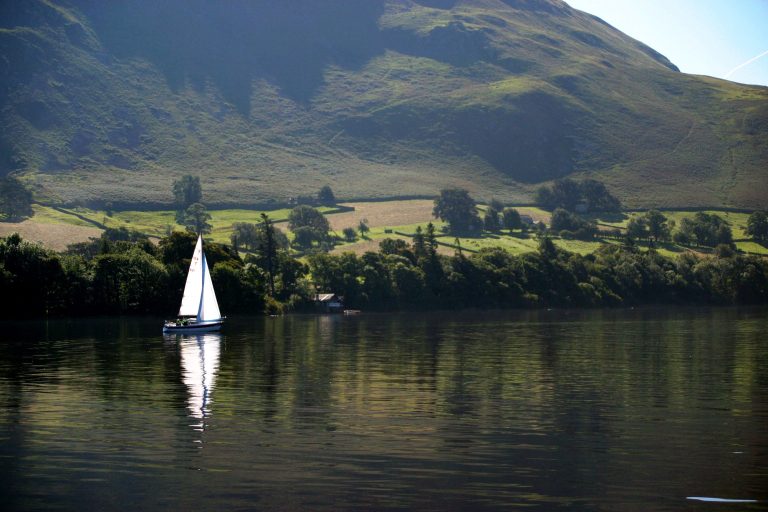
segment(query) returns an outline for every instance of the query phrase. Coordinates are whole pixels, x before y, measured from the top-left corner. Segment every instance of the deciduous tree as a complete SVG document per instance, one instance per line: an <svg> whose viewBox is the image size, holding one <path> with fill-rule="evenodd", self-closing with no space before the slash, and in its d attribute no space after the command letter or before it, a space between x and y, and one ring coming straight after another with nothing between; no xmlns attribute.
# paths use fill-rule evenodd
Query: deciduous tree
<svg viewBox="0 0 768 512"><path fill-rule="evenodd" d="M764 211L755 211L748 217L746 233L757 241L765 243L764 242L768 241L768 212Z"/></svg>
<svg viewBox="0 0 768 512"><path fill-rule="evenodd" d="M451 233L457 234L478 232L482 226L482 221L479 219L475 205L475 201L471 198L467 190L455 188L442 190L438 199L434 201L433 216L448 223Z"/></svg>
<svg viewBox="0 0 768 512"><path fill-rule="evenodd" d="M173 189L174 199L178 210L185 210L193 204L202 202L202 189L200 183L200 178L190 175L185 175L173 182Z"/></svg>
<svg viewBox="0 0 768 512"><path fill-rule="evenodd" d="M212 226L208 221L210 221L212 217L207 211L204 205L198 203L194 203L187 208L184 213L183 224L188 230L198 234L203 234L210 233Z"/></svg>
<svg viewBox="0 0 768 512"><path fill-rule="evenodd" d="M32 215L33 211L31 206L32 200L32 194L19 180L12 176L8 176L0 180L0 216L4 217L6 221L17 221Z"/></svg>

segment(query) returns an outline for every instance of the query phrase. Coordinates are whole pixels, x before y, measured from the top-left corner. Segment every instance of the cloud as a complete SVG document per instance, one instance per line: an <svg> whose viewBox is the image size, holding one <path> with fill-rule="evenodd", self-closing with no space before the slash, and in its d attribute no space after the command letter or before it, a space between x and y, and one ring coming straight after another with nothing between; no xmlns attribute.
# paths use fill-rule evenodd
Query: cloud
<svg viewBox="0 0 768 512"><path fill-rule="evenodd" d="M768 50L767 50L756 56L737 66L728 72L724 77L726 79L730 77L734 73L740 69L767 55L768 55Z"/></svg>

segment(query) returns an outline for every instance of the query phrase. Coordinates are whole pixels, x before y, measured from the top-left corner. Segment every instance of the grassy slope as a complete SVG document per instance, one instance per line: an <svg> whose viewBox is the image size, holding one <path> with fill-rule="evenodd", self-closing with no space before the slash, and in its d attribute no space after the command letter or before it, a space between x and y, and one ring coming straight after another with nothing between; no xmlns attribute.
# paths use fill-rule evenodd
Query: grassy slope
<svg viewBox="0 0 768 512"><path fill-rule="evenodd" d="M368 3L324 17L323 10L295 19L278 8L265 14L255 7L237 11L237 3L200 23L193 10L126 2L119 5L73 2L78 8L31 0L2 17L0 52L8 62L0 100L4 133L0 138L0 169L21 169L39 197L65 204L112 201L140 208L171 202L171 180L186 172L201 176L210 203L259 205L313 192L329 182L338 196L368 198L435 194L443 185L463 186L479 197L526 202L538 183L569 173L603 179L630 206L763 206L768 197L765 164L768 159L768 90L677 73L633 40L582 13L552 1L552 14L513 9L493 0L462 2L449 11L403 2ZM257 31L247 24L267 20Z"/></svg>
<svg viewBox="0 0 768 512"><path fill-rule="evenodd" d="M401 238L409 241L418 226L424 227L431 221L439 232L445 224L431 217L432 202L423 200L348 203L356 210L352 212L336 213L329 207L320 208L327 214L333 230L340 237L343 227L356 227L360 219L367 218L370 229L365 238L351 242L342 242L334 249L336 253L350 251L359 254L369 250L377 251L379 242L386 238ZM72 236L71 243L99 234L93 225L72 214L66 214L48 207L34 205L35 215L23 229L31 229L34 223L34 239L59 250L66 246L66 236ZM70 212L110 227L126 227L157 237L165 236L169 228L179 230L184 228L175 224L173 211L142 212L138 211L118 211L110 217L104 212L77 207ZM288 210L253 210L230 209L211 211L213 230L208 238L218 242L229 243L233 222L258 222L263 211L275 221L280 229L286 230ZM484 233L482 237L459 238L462 249L472 252L485 248L501 247L515 255L535 250L539 242L534 235L505 231L499 234ZM768 255L768 248L745 239L746 214L712 210L708 212L723 216L732 227L738 248L748 252ZM588 242L556 239L555 243L561 248L582 254L593 252L603 243L618 243L611 239ZM625 227L629 218L637 212L594 219L605 226ZM439 235L440 253L451 254L455 253L456 238L449 235ZM518 207L519 212L533 216L536 221L549 222L549 212L531 207ZM658 248L659 252L671 257L688 249L670 243ZM692 212L663 212L679 224L681 218L694 216ZM61 231L60 227L83 227L79 232ZM9 234L15 228L6 226L4 233Z"/></svg>

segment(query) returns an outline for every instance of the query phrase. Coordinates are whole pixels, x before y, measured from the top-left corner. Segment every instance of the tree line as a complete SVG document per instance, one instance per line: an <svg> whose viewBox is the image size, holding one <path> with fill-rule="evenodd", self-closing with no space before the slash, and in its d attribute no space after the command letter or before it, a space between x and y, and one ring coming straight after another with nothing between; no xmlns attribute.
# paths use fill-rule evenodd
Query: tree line
<svg viewBox="0 0 768 512"><path fill-rule="evenodd" d="M454 256L438 255L437 228L431 223L417 229L409 242L401 239L382 239L377 250L360 255L327 253L336 241L325 216L305 203L294 208L288 217L291 240L263 213L259 223L234 223L231 244L206 243L206 251L222 310L231 314L311 310L315 293L333 292L345 297L347 307L376 310L488 307L610 306L658 303L705 303L722 304L765 303L768 298L768 264L767 259L736 253L729 224L716 215L699 212L675 229L674 223L655 209L630 219L622 244L605 245L586 257L556 248L548 233L569 237L595 237L596 224L558 205L553 212L550 227L524 224L518 211L492 200L482 213L466 190L447 189L434 201L434 215L447 222L447 231L456 235L486 231L537 229L539 250L516 257L497 247L468 255L457 244ZM71 246L59 254L23 240L16 234L0 240L1 317L145 313L172 315L179 303L197 233L206 231L198 222L187 222L188 232L172 232L155 245L144 235L124 228L106 230L100 238ZM671 239L683 243L716 247L712 256L681 255L673 259L636 248L635 240L647 240L650 246ZM180 214L187 216L202 197L198 179L184 179L174 186ZM757 240L768 240L768 213L756 211L749 219L747 230ZM592 204L613 204L609 199L597 199L608 191L592 184L559 187L586 196ZM369 228L362 220L356 229L364 238ZM353 227L344 237L358 236ZM331 190L320 190L327 200Z"/></svg>
<svg viewBox="0 0 768 512"><path fill-rule="evenodd" d="M577 307L655 304L747 304L768 302L768 261L763 258L740 254L721 246L712 256L703 257L685 253L673 259L629 245L606 245L586 256L562 251L547 237L541 238L538 250L517 257L497 247L468 255L459 248L453 256L438 254L434 225L418 231L410 243L400 239L384 239L376 252L332 254L315 251L303 261L296 258L272 237L276 231L267 218L259 226L259 239L252 252L243 256L229 244L206 243L206 252L221 310L228 314L311 310L314 294L329 291L344 296L346 307L369 310L408 310L478 308ZM126 230L107 230L100 239L73 245L64 253L55 253L13 235L0 239L0 283L3 318L52 315L143 314L173 315L178 307L196 237L192 232L174 232L156 244Z"/></svg>

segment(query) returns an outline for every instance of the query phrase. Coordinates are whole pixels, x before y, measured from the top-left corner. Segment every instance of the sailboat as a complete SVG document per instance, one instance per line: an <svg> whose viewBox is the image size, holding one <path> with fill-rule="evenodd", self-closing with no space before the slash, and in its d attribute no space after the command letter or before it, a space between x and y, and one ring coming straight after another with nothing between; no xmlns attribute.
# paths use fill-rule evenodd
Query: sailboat
<svg viewBox="0 0 768 512"><path fill-rule="evenodd" d="M212 282L203 247L202 236L200 235L197 241L190 265L183 296L177 320L166 321L163 327L163 332L201 332L216 331L220 329L223 323Z"/></svg>

